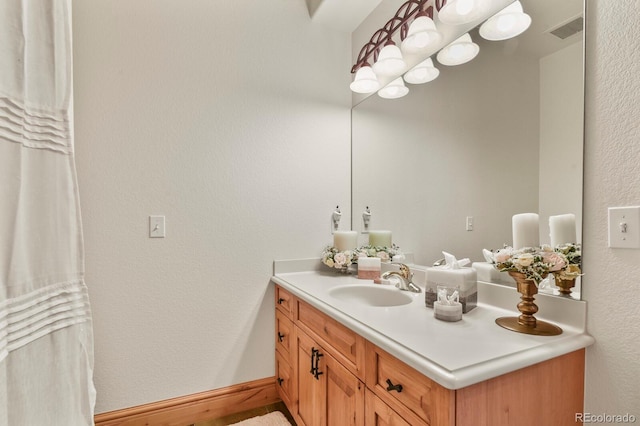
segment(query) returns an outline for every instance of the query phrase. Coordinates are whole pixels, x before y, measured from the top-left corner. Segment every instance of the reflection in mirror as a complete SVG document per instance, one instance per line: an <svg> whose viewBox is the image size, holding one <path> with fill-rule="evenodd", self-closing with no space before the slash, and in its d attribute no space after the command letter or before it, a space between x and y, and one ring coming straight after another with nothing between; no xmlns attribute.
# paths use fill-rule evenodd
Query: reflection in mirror
<svg viewBox="0 0 640 426"><path fill-rule="evenodd" d="M481 51L473 61L453 68L434 62L441 76L425 85L407 85L411 91L404 98L391 100L370 96L352 109L352 229L362 231L361 212L371 209L370 229L391 229L394 241L403 251L414 253L415 264L430 265L446 251L460 258L483 261L482 249L497 249L512 244L512 215L536 211L540 218L540 244L550 244L549 216L575 213L578 244L581 240L583 132L583 47L581 31L562 39L549 32L583 15L583 0L521 0L525 10L532 18L532 25L524 34L507 41L484 41L475 30L470 33ZM579 299L579 281L571 296Z"/></svg>

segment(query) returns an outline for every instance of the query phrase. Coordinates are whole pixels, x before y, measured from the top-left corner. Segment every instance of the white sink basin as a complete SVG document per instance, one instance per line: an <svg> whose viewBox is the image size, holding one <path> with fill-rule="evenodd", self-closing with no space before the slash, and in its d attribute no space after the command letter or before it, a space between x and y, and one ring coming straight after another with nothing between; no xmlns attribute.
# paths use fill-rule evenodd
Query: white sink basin
<svg viewBox="0 0 640 426"><path fill-rule="evenodd" d="M382 307L399 306L408 304L412 302L413 298L411 294L401 291L396 288L374 284L366 285L352 285L335 287L329 290L329 294L333 297L344 301L362 304L369 306Z"/></svg>

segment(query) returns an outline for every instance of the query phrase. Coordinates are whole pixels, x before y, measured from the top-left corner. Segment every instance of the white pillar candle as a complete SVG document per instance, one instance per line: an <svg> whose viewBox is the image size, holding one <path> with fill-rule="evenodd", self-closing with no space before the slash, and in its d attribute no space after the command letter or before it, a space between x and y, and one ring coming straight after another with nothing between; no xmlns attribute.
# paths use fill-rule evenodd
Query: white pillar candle
<svg viewBox="0 0 640 426"><path fill-rule="evenodd" d="M342 251L351 250L357 248L357 231L334 231L334 247L336 247L338 251Z"/></svg>
<svg viewBox="0 0 640 426"><path fill-rule="evenodd" d="M549 216L550 238L552 248L567 243L576 243L576 229L575 214L565 214L563 215Z"/></svg>
<svg viewBox="0 0 640 426"><path fill-rule="evenodd" d="M391 231L385 230L370 230L369 233L369 245L373 246L388 247L392 247L392 235Z"/></svg>
<svg viewBox="0 0 640 426"><path fill-rule="evenodd" d="M535 213L523 213L512 216L513 248L518 249L525 247L534 247L539 246L539 216Z"/></svg>

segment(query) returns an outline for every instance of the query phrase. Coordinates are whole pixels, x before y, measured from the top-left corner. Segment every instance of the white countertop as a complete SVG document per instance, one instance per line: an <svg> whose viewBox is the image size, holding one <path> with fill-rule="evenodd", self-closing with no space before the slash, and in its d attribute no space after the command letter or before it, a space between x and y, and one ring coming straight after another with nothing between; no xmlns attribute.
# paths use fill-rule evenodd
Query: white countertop
<svg viewBox="0 0 640 426"><path fill-rule="evenodd" d="M283 267L276 262L275 274L271 279L293 294L341 323L446 388L458 389L568 353L591 345L595 340L585 332L586 302L564 299L552 296L536 295L536 302L540 308L536 318L552 322L564 329L560 336L533 336L507 330L494 323L497 317L519 315L516 305L520 294L513 288L478 282L478 306L467 314L458 322L444 322L434 318L432 309L425 306L424 293L410 293L414 300L406 305L391 307L375 307L341 300L332 296L329 291L333 287L369 284L379 285L352 275L343 275L327 270L318 269L296 272L292 262ZM308 261L295 264L306 267L312 264ZM393 291L401 291L389 286L384 286Z"/></svg>

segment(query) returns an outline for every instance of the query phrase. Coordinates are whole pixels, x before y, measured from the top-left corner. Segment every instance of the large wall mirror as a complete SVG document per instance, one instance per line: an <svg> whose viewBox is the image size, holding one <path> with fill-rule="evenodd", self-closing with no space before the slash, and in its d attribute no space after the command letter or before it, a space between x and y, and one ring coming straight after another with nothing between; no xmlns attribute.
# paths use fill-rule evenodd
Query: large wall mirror
<svg viewBox="0 0 640 426"><path fill-rule="evenodd" d="M522 35L507 41L484 41L474 29L470 35L480 47L479 55L469 63L449 68L434 61L441 73L435 81L421 85L408 85L410 92L403 98L391 100L371 95L352 108L352 229L363 231L362 214L368 206L372 214L370 229L392 229L394 242L405 251L414 253L415 264L432 265L446 251L460 258L483 261L482 250L499 248L512 242L512 215L536 211L540 218L540 243L549 243L549 216L570 213L576 214L578 243L581 239L584 93L583 30L572 34L571 22L583 16L583 0L521 0L525 11L532 17L531 27ZM473 230L467 230L468 217L473 221ZM579 288L575 288L574 297L579 298Z"/></svg>

